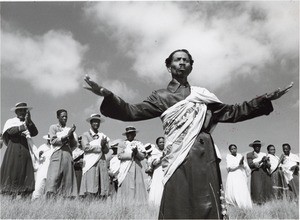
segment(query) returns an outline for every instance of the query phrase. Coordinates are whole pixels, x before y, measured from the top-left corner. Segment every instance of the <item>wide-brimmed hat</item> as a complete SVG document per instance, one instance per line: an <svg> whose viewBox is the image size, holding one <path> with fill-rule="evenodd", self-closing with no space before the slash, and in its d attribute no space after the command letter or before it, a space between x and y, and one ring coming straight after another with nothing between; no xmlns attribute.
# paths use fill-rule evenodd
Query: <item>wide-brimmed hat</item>
<svg viewBox="0 0 300 220"><path fill-rule="evenodd" d="M132 132L136 132L137 134L138 130L136 130L136 128L132 126L129 126L125 128L125 133L121 134L123 135L127 135L125 134Z"/></svg>
<svg viewBox="0 0 300 220"><path fill-rule="evenodd" d="M146 149L146 154L148 154L152 152L153 150L153 146L154 148L153 144L149 143L148 143L144 145L145 151Z"/></svg>
<svg viewBox="0 0 300 220"><path fill-rule="evenodd" d="M104 120L101 116L100 114L91 114L91 116L85 120L90 123L91 120L93 119L100 120L100 122L104 122Z"/></svg>
<svg viewBox="0 0 300 220"><path fill-rule="evenodd" d="M262 146L265 144L263 143L259 140L256 140L248 145L251 147L255 146L253 145L258 145Z"/></svg>
<svg viewBox="0 0 300 220"><path fill-rule="evenodd" d="M122 139L117 139L115 140L111 140L110 143L110 148L113 149L118 149L120 144L121 146L123 141Z"/></svg>
<svg viewBox="0 0 300 220"><path fill-rule="evenodd" d="M11 111L14 111L18 109L26 109L30 110L33 108L26 105L28 104L24 102L20 102L16 104L15 103L15 107L11 108Z"/></svg>
<svg viewBox="0 0 300 220"><path fill-rule="evenodd" d="M48 140L50 140L50 135L48 134L49 135L45 135L44 134L43 139Z"/></svg>

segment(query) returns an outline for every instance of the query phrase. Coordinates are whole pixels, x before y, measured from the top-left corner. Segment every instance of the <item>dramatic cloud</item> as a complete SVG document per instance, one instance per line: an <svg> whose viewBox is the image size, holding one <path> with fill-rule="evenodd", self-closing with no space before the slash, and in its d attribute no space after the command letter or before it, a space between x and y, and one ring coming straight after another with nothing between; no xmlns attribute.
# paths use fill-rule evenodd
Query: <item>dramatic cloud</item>
<svg viewBox="0 0 300 220"><path fill-rule="evenodd" d="M14 31L4 29L2 32L2 45L1 49L2 73L4 77L11 77L27 81L36 91L40 91L55 97L61 96L67 93L73 92L80 88L83 74L82 63L83 56L87 49L87 47L82 45L74 39L70 32L51 30L41 36L30 36L30 35Z"/></svg>
<svg viewBox="0 0 300 220"><path fill-rule="evenodd" d="M99 29L110 36L117 42L121 51L134 60L133 68L140 77L149 78L155 82L165 73L164 60L173 50L180 48L187 48L195 59L194 71L191 78L195 84L201 82L201 85L210 85L210 87L218 87L222 84L228 82L235 76L239 74L258 74L268 64L286 59L296 59L298 55L298 29L299 25L298 16L298 3L293 2L172 2L98 2L100 3L87 5L86 13L93 18Z"/></svg>

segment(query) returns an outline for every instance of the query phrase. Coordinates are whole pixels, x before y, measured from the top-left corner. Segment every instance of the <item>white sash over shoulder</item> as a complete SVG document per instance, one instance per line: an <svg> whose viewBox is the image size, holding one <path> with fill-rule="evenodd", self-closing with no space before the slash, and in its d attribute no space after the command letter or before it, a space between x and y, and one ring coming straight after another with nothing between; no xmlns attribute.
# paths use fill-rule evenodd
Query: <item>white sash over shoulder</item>
<svg viewBox="0 0 300 220"><path fill-rule="evenodd" d="M82 175L86 173L92 166L96 164L97 161L101 158L102 154L102 152L96 153L92 153L93 152L89 153L85 153L83 160L83 162ZM89 143L92 146L101 146L101 139L99 138L95 140L94 140Z"/></svg>
<svg viewBox="0 0 300 220"><path fill-rule="evenodd" d="M197 87L191 87L191 93L186 99L179 102L169 108L161 115L161 119L163 123L163 127L165 132L165 142L164 157L162 161L162 167L165 173L163 181L164 185L183 161L187 155L195 140L203 125L205 119L207 108L206 104L211 103L222 103L214 94L203 88Z"/></svg>
<svg viewBox="0 0 300 220"><path fill-rule="evenodd" d="M39 159L38 150L33 141L29 131L27 130L26 130L22 132L22 134L25 138L26 136L28 147L32 161L33 167L35 171L38 169L39 165ZM19 118L15 117L14 118L7 120L4 126L3 130L3 134L10 128L17 126L20 126L24 124L24 122L21 122ZM5 141L6 142L7 142L6 138ZM8 143L4 143L6 144Z"/></svg>

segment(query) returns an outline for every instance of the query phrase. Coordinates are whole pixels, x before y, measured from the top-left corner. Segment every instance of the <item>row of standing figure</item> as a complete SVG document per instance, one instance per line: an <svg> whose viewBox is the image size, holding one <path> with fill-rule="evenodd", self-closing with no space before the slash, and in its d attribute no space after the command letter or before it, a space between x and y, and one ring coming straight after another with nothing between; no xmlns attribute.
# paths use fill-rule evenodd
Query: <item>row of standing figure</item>
<svg viewBox="0 0 300 220"><path fill-rule="evenodd" d="M110 144L110 139L104 134L99 131L100 124L105 120L98 114L93 114L86 120L90 125L90 130L77 137L75 131L77 126L73 125L70 129L67 125L67 111L63 109L57 110L57 115L58 123L50 126L48 135L42 137L48 141L37 149L33 143L31 137L37 135L38 131L30 118L30 107L25 103L17 103L14 109L17 115L15 119L9 119L5 125L4 134L4 140L8 147L1 168L1 192L7 194L27 196L32 193L32 199L36 199L44 195L47 197L55 197L60 196L68 198L76 197L79 195L83 197L104 199L115 194L121 198L132 199L143 202L149 201L158 205L162 194L163 186L161 181L163 173L161 167L162 152L164 144L164 137L157 138L157 147L150 144L143 145L141 142L135 139L137 131L133 126L127 127L125 132L126 140L118 143ZM150 180L154 179L149 186L149 198L146 188L145 173L146 165L152 169ZM16 153L11 151L16 149L20 151ZM14 124L12 120L19 122ZM155 180L160 177L160 181Z"/></svg>
<svg viewBox="0 0 300 220"><path fill-rule="evenodd" d="M262 142L257 140L252 143L249 146L254 148L252 152L247 153L246 158L237 152L237 146L234 144L229 145L230 154L226 155L226 166L228 173L225 192L226 200L227 204L246 209L252 209L252 202L259 205L263 204L272 199L281 199L285 198L298 200L299 194L299 157L295 154L291 153L291 146L287 143L282 145L283 154L279 157L275 155L275 146L270 144L267 148L268 153L261 152ZM250 193L247 185L248 181L248 177L250 177Z"/></svg>

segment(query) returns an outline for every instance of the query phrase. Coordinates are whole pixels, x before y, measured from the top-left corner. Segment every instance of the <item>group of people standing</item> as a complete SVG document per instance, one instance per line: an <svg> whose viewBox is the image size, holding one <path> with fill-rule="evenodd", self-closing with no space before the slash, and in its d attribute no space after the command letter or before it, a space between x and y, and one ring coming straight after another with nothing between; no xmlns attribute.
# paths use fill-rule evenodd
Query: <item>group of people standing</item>
<svg viewBox="0 0 300 220"><path fill-rule="evenodd" d="M84 79L87 84L86 89L104 98L100 107L100 111L104 116L123 121L140 121L160 117L163 125L165 142L162 158L153 151L152 165L161 164L163 172L163 187L158 219L221 219L227 216L222 203L224 199L221 192L222 184L219 163L218 150L211 135L214 129L218 123L235 123L270 114L273 110L272 101L280 98L292 88L292 83L283 90L279 89L273 92L265 94L240 104L223 104L216 95L204 88L190 85L188 81L188 76L192 72L194 60L187 49L179 49L172 52L165 60L166 67L172 78L167 87L154 91L142 102L135 104L128 103L103 86L99 85L88 76ZM68 128L62 123L50 127L50 142L55 150L50 159L45 190L50 195L54 195L58 192L66 196L76 195L75 171L71 167L71 149L76 140L75 126ZM143 183L133 185L129 178L140 178L140 168L145 155L142 145L135 142L127 136L123 149L118 155L120 166L117 177L113 179L118 181L117 195L122 195L123 190L142 197L145 192L135 190L137 186L145 188ZM10 130L5 130L3 134L5 142L10 148L10 144L15 144L26 150L27 165L29 162L30 156L27 143L23 131L28 130L31 136L37 135L37 130L25 111L23 119L18 119L18 124ZM83 149L92 149L93 154L98 154L99 162L107 150L107 138L101 135L102 140L97 140L97 147L93 147L93 140L99 135L97 130L91 130L89 139L82 137ZM1 178L1 186L14 185L10 178ZM59 120L66 122L67 111L61 111L57 116ZM30 187L25 187L24 192L33 191L33 183ZM153 177L159 176L159 169L154 169ZM86 191L89 183L85 182L81 184ZM62 187L62 182L66 183L70 188ZM82 181L89 176L88 174L83 174ZM7 173L2 165L1 176L3 171ZM93 170L102 170L95 166ZM70 179L66 179L65 175L69 175ZM4 161L15 164L7 159ZM113 165L118 165L115 159ZM153 179L151 185L156 183ZM21 161L16 161L17 165Z"/></svg>
<svg viewBox="0 0 300 220"><path fill-rule="evenodd" d="M291 146L287 143L282 144L282 153L280 157L276 156L275 146L271 144L267 146L267 153L260 152L263 144L259 139L254 141L248 145L253 148L253 151L246 154L246 158L237 152L237 146L234 144L229 145L230 154L226 155L226 165L228 173L225 193L227 204L246 209L252 209L252 202L260 205L272 199L281 199L285 198L298 200L299 194L299 166L300 158L295 154L291 153ZM250 179L250 193L248 189L248 176Z"/></svg>
<svg viewBox="0 0 300 220"><path fill-rule="evenodd" d="M30 137L36 136L38 131L30 117L30 107L25 103L17 103L13 109L18 117L9 120L5 123L3 134L4 143L8 146L1 168L1 193L23 197L31 195L33 200L41 197L52 198L60 197L73 198L80 196L84 198L96 198L105 199L110 196L116 196L127 201L134 200L142 202L149 202L155 205L159 205L163 187L162 181L163 173L161 167L162 152L164 147L164 138L160 137L156 139L157 146L149 143L145 145L135 139L137 131L135 127L130 126L125 129L126 140L114 143L110 141L109 137L99 131L100 124L104 121L100 114L93 114L85 120L90 124L90 129L78 137L75 132L76 128L74 124L70 127L67 126L68 112L62 108L56 112L58 123L50 126L48 135L42 136L47 142L37 148ZM149 183L144 177L149 175Z"/></svg>

